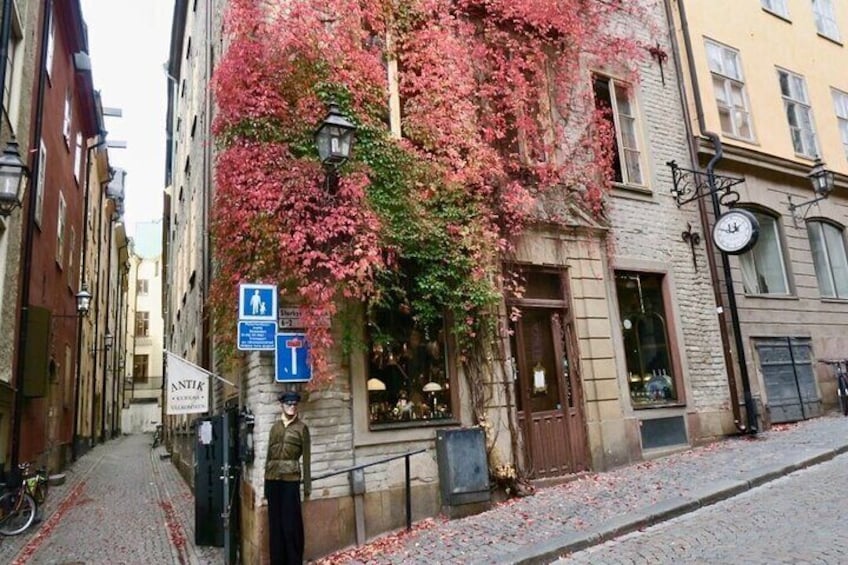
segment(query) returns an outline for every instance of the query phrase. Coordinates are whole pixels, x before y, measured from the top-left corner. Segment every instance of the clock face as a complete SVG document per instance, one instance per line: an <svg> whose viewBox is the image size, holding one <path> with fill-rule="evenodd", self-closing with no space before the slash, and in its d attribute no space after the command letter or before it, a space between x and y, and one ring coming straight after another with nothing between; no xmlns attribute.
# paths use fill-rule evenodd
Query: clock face
<svg viewBox="0 0 848 565"><path fill-rule="evenodd" d="M722 252L730 254L743 254L752 248L756 242L759 234L759 225L755 216L746 210L736 209L726 212L717 219L713 229L713 239L715 244Z"/></svg>

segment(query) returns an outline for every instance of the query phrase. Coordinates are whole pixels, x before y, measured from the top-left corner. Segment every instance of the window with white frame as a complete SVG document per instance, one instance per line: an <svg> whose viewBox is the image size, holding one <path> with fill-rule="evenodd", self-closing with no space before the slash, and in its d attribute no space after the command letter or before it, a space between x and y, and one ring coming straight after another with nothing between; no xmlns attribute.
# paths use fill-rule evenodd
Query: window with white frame
<svg viewBox="0 0 848 565"><path fill-rule="evenodd" d="M22 35L20 30L14 3L12 9L11 31L7 48L6 59L5 64L6 68L3 87L3 106L11 115L12 100L13 84L15 69L15 60L19 53L22 42Z"/></svg>
<svg viewBox="0 0 848 565"><path fill-rule="evenodd" d="M789 289L779 228L777 219L770 215L755 211L751 211L758 220L760 229L757 243L751 250L740 256L740 263L744 290L746 294L768 294L789 295Z"/></svg>
<svg viewBox="0 0 848 565"><path fill-rule="evenodd" d="M844 234L842 229L833 224L817 220L807 222L807 228L818 285L822 297L848 299L848 256L846 249Z"/></svg>
<svg viewBox="0 0 848 565"><path fill-rule="evenodd" d="M819 152L812 111L807 94L805 79L801 76L783 69L778 69L779 83L784 105L786 116L795 153L812 158L817 156Z"/></svg>
<svg viewBox="0 0 848 565"><path fill-rule="evenodd" d="M45 67L48 77L50 77L52 72L52 67L54 55L55 39L54 19L51 13L48 17L50 18L45 65Z"/></svg>
<svg viewBox="0 0 848 565"><path fill-rule="evenodd" d="M66 92L64 108L63 131L64 140L67 146L70 147L72 114L72 94L69 87Z"/></svg>
<svg viewBox="0 0 848 565"><path fill-rule="evenodd" d="M785 18L789 17L788 10L786 0L761 0L762 7L768 11L778 15Z"/></svg>
<svg viewBox="0 0 848 565"><path fill-rule="evenodd" d="M73 287L74 278L73 273L76 251L76 234L75 229L72 225L70 228L70 236L68 250L69 248L67 270L67 281L69 287Z"/></svg>
<svg viewBox="0 0 848 565"><path fill-rule="evenodd" d="M830 39L839 40L839 33L833 7L832 0L812 0L812 8L814 16L816 28L818 33Z"/></svg>
<svg viewBox="0 0 848 565"><path fill-rule="evenodd" d="M835 89L832 89L833 100L843 147L846 158L848 158L848 93L843 92Z"/></svg>
<svg viewBox="0 0 848 565"><path fill-rule="evenodd" d="M707 40L706 49L721 126L722 133L744 139L753 140L754 136L745 85L738 51L723 45Z"/></svg>
<svg viewBox="0 0 848 565"><path fill-rule="evenodd" d="M42 139L40 143L39 155L38 174L35 188L36 192L36 204L34 212L34 217L38 226L41 227L43 216L43 206L45 186L46 155L47 151L43 139Z"/></svg>
<svg viewBox="0 0 848 565"><path fill-rule="evenodd" d="M615 132L614 177L615 182L631 185L645 186L645 182L636 109L630 85L602 75L593 75L593 89L596 106L604 110L613 124Z"/></svg>
<svg viewBox="0 0 848 565"><path fill-rule="evenodd" d="M65 234L66 212L66 202L62 191L60 189L59 196L57 222L57 241L55 258L60 267L63 265Z"/></svg>
<svg viewBox="0 0 848 565"><path fill-rule="evenodd" d="M79 184L80 178L80 170L82 162L83 140L82 134L78 131L76 134L75 139L74 149L75 153L74 162L74 176Z"/></svg>

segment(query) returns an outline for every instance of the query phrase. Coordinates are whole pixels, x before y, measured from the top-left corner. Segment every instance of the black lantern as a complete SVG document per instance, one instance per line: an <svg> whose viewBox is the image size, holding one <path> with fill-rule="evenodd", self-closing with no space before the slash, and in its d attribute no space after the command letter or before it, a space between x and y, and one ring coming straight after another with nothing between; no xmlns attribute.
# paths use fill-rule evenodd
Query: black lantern
<svg viewBox="0 0 848 565"><path fill-rule="evenodd" d="M326 166L334 169L341 165L349 158L356 128L339 110L338 106L334 103L330 103L329 113L316 130L315 135L316 146L322 163Z"/></svg>
<svg viewBox="0 0 848 565"><path fill-rule="evenodd" d="M111 350L113 343L113 336L110 332L106 331L108 332L104 335L104 349L107 351Z"/></svg>
<svg viewBox="0 0 848 565"><path fill-rule="evenodd" d="M817 195L824 196L828 195L833 190L835 181L834 172L825 168L823 163L820 158L817 157L813 167L809 175L807 175L810 180L814 190Z"/></svg>
<svg viewBox="0 0 848 565"><path fill-rule="evenodd" d="M81 289L76 295L77 307L77 311L80 316L84 316L88 314L90 308L90 304L92 296L88 290L85 282L83 282Z"/></svg>
<svg viewBox="0 0 848 565"><path fill-rule="evenodd" d="M23 184L22 180L26 172L26 168L21 159L18 149L18 144L13 137L7 144L0 158L0 214L4 217L8 217L14 208L21 205L21 189Z"/></svg>
<svg viewBox="0 0 848 565"><path fill-rule="evenodd" d="M817 157L813 167L807 177L810 181L816 195L816 197L807 201L799 203L793 203L790 194L789 199L789 210L792 216L794 224L797 226L799 221L805 219L811 205L827 198L834 188L835 178L833 171L826 169L821 159ZM798 209L805 208L804 214L800 215Z"/></svg>

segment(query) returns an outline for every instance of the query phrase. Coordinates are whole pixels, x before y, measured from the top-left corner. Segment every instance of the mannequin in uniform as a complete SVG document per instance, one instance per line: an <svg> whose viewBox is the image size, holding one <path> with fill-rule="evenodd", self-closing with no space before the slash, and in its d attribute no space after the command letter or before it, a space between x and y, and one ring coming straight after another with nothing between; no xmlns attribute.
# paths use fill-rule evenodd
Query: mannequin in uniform
<svg viewBox="0 0 848 565"><path fill-rule="evenodd" d="M311 488L310 469L310 439L308 427L302 422L298 415L299 394L295 392L284 392L277 397L282 406L282 414L271 428L265 467L265 496L268 503L270 560L272 565L303 565L304 535L300 493L300 482L302 477L305 497L310 495ZM303 457L303 466L299 460Z"/></svg>

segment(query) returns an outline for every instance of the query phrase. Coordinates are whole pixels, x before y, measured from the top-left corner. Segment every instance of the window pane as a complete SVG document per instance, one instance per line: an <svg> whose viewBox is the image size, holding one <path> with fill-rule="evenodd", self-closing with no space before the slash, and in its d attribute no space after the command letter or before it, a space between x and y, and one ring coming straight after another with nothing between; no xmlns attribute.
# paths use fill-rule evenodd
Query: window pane
<svg viewBox="0 0 848 565"><path fill-rule="evenodd" d="M823 224L825 238L830 265L836 290L836 295L840 298L848 298L848 259L846 259L846 252L843 232L832 225Z"/></svg>
<svg viewBox="0 0 848 565"><path fill-rule="evenodd" d="M378 315L372 326L370 345L369 376L367 384L369 408L369 419L371 424L380 424L400 422L443 420L452 418L449 374L447 364L444 328L421 328L414 325L412 316L399 313Z"/></svg>
<svg viewBox="0 0 848 565"><path fill-rule="evenodd" d="M760 224L760 235L757 243L749 253L753 255L753 261L756 271L758 293L767 294L788 294L788 287L785 272L777 225L773 217L759 213L754 213Z"/></svg>
<svg viewBox="0 0 848 565"><path fill-rule="evenodd" d="M631 399L634 405L648 405L673 401L678 399L672 363L672 353L670 349L662 289L663 275L629 272L616 272L616 288L617 292Z"/></svg>
<svg viewBox="0 0 848 565"><path fill-rule="evenodd" d="M821 222L809 222L807 227L816 275L821 296L826 297L834 297L835 295L824 239L822 233L822 226Z"/></svg>

